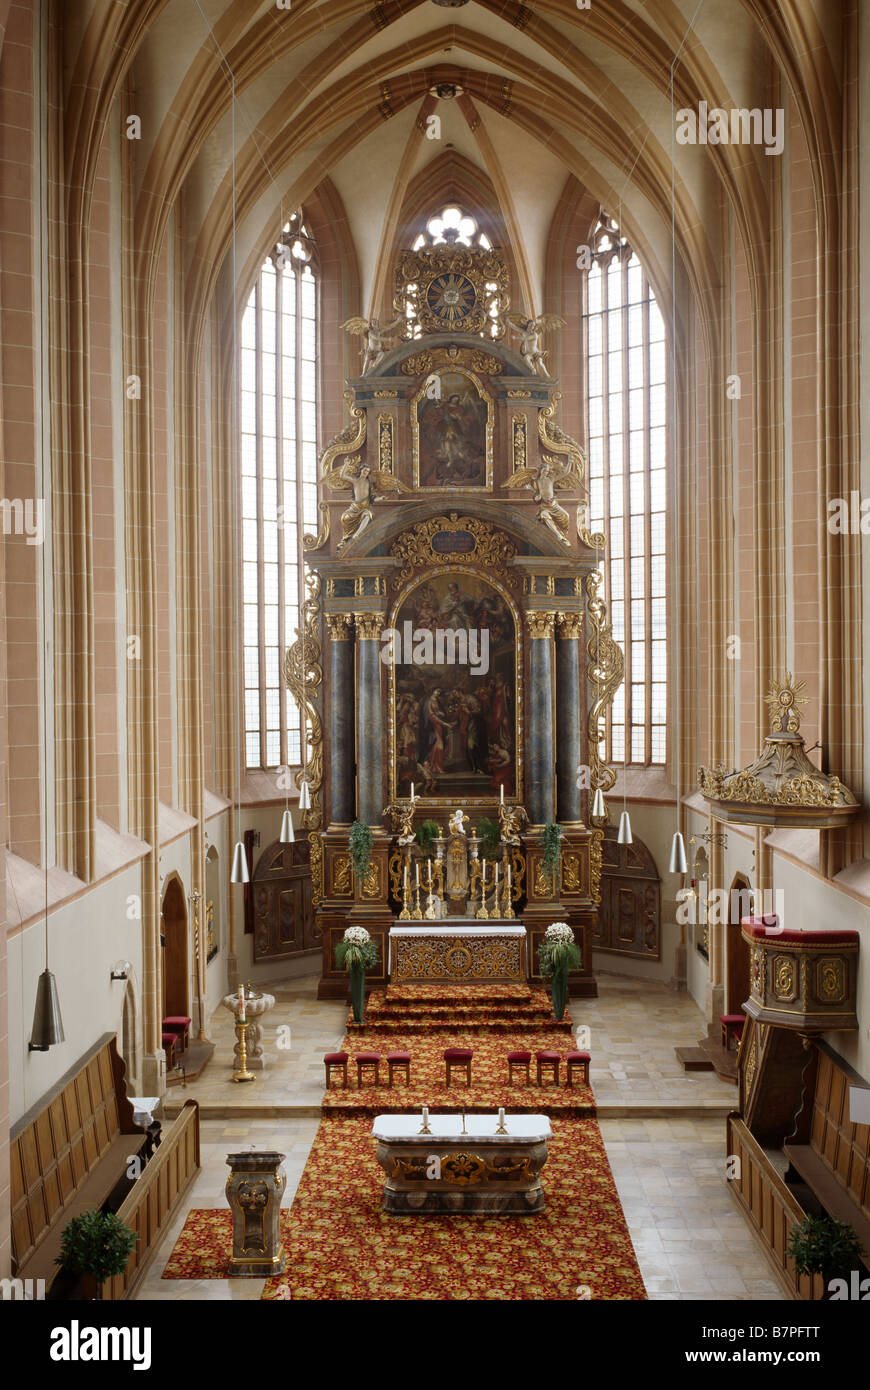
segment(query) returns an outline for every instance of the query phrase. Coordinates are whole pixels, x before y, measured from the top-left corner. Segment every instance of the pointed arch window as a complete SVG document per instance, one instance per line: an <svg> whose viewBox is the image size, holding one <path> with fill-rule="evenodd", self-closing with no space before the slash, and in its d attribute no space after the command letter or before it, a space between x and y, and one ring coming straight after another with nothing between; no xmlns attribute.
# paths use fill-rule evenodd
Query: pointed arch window
<svg viewBox="0 0 870 1390"><path fill-rule="evenodd" d="M240 355L240 420L245 750L247 768L273 768L301 763L301 723L299 710L281 677L283 654L298 629L302 595L301 537L304 529L317 530L317 485L319 288L317 250L300 212L288 221L274 250L265 261L242 316Z"/></svg>
<svg viewBox="0 0 870 1390"><path fill-rule="evenodd" d="M666 553L667 359L664 322L640 260L614 221L602 212L592 240L592 264L586 277L583 329L589 451L590 509L593 530L603 530L608 538L608 553L602 564L606 598L615 638L625 653L625 682L615 697L606 725L606 760L637 765L664 765L666 753L667 689Z"/></svg>

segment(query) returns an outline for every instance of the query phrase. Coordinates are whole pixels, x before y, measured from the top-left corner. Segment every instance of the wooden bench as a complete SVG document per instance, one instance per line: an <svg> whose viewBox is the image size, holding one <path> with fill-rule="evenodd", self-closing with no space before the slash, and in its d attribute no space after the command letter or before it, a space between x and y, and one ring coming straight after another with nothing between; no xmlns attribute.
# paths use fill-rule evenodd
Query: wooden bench
<svg viewBox="0 0 870 1390"><path fill-rule="evenodd" d="M16 1278L44 1279L47 1292L60 1271L54 1260L60 1254L62 1230L73 1216L97 1208L118 1210L144 1167L148 1136L134 1121L124 1082L124 1064L117 1051L114 1035L107 1034L61 1079L54 1089L12 1127L10 1149L12 1216L12 1246ZM136 1159L132 1174L127 1171Z"/></svg>

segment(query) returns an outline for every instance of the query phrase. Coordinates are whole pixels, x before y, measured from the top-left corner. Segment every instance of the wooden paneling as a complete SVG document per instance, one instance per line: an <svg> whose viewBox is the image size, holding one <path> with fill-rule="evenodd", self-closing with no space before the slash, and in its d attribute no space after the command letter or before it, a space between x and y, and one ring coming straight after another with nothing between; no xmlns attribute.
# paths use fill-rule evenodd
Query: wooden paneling
<svg viewBox="0 0 870 1390"><path fill-rule="evenodd" d="M849 1088L851 1084L864 1085L860 1078L845 1070L823 1046L819 1051L818 1074L812 1110L810 1142L812 1147L866 1217L870 1220L870 1126L851 1123L849 1119Z"/></svg>
<svg viewBox="0 0 870 1390"><path fill-rule="evenodd" d="M804 1219L806 1214L739 1117L732 1115L727 1119L727 1153L733 1169L736 1159L736 1176L728 1183L731 1192L759 1239L784 1291L793 1298L806 1299L822 1297L822 1280L818 1276L813 1280L796 1275L793 1263L785 1253L792 1230Z"/></svg>
<svg viewBox="0 0 870 1390"><path fill-rule="evenodd" d="M661 956L661 883L653 857L645 844L637 838L629 845L618 845L616 827L606 827L602 847L601 896L592 942L594 949L635 957L658 960Z"/></svg>
<svg viewBox="0 0 870 1390"><path fill-rule="evenodd" d="M284 845L276 842L263 853L253 873L250 891L254 935L253 956L256 962L276 961L321 948L321 938L316 926L312 905L312 885L307 843Z"/></svg>

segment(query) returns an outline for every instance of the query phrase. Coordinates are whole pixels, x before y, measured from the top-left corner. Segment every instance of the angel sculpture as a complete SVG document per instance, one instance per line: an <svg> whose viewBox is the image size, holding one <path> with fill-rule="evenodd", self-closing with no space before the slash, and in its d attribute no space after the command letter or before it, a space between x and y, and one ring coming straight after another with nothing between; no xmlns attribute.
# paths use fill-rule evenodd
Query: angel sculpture
<svg viewBox="0 0 870 1390"><path fill-rule="evenodd" d="M346 458L332 486L339 490L345 487L351 487L355 499L341 517L342 533L343 537L338 547L339 552L350 541L356 539L366 529L373 519L373 508L375 501L389 493L409 493L409 489L391 474L383 470L371 469L367 464Z"/></svg>
<svg viewBox="0 0 870 1390"><path fill-rule="evenodd" d="M549 456L545 455L537 470L530 468L517 469L505 483L505 488L533 487L534 500L539 503L538 518L566 545L571 545L568 537L569 513L555 498L555 490L572 490L578 487L579 481L577 474L560 466Z"/></svg>
<svg viewBox="0 0 870 1390"><path fill-rule="evenodd" d="M365 340L364 347L363 375L378 365L384 358L388 350L386 339L397 337L397 330L406 322L402 316L397 317L391 324L381 327L378 317L373 317L370 321L358 316L347 320L342 326L348 333L360 336Z"/></svg>
<svg viewBox="0 0 870 1390"><path fill-rule="evenodd" d="M520 845L520 831L523 824L528 824L528 816L523 806L512 807L503 802L498 808L500 839L504 845Z"/></svg>
<svg viewBox="0 0 870 1390"><path fill-rule="evenodd" d="M413 844L415 837L413 822L414 814L414 805L412 801L390 803L384 810L383 814L389 813L392 818L393 828L398 836L398 844L403 847Z"/></svg>
<svg viewBox="0 0 870 1390"><path fill-rule="evenodd" d="M543 314L531 319L520 313L507 314L507 323L521 340L519 350L531 373L543 376L549 375L544 366L543 361L545 354L540 345L541 336L544 332L564 326L566 322L561 316L554 314Z"/></svg>

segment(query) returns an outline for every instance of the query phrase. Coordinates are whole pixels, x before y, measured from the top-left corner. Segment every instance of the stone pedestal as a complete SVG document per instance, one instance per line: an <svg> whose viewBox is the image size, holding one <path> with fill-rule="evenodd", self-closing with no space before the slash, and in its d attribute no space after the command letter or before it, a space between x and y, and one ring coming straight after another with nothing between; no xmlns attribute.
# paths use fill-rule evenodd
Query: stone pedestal
<svg viewBox="0 0 870 1390"><path fill-rule="evenodd" d="M226 1160L231 1170L226 1183L226 1195L233 1214L233 1252L230 1264L230 1276L268 1277L282 1272L286 1263L280 1240L279 1218L281 1201L285 1186L285 1177L281 1167L285 1154L274 1151L229 1153Z"/></svg>

